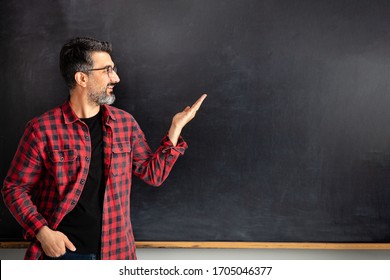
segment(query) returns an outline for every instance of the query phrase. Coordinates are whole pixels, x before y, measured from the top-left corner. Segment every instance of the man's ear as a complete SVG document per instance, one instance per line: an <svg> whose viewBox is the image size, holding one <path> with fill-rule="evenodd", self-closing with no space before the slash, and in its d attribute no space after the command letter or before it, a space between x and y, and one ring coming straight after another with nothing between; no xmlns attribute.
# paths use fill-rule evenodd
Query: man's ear
<svg viewBox="0 0 390 280"><path fill-rule="evenodd" d="M76 83L82 87L86 87L87 81L88 81L88 77L85 73L81 72L76 72L74 77L76 82Z"/></svg>

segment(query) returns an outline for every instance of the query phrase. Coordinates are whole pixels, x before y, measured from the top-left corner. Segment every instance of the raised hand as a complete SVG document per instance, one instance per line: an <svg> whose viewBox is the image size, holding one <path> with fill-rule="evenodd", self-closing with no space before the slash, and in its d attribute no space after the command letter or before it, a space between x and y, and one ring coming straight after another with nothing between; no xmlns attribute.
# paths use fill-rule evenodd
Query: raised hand
<svg viewBox="0 0 390 280"><path fill-rule="evenodd" d="M187 106L183 111L178 113L174 116L172 120L172 124L168 134L169 137L174 146L176 146L178 139L180 135L181 131L185 125L189 122L195 117L196 113L199 109L207 96L207 94L203 94L191 107Z"/></svg>

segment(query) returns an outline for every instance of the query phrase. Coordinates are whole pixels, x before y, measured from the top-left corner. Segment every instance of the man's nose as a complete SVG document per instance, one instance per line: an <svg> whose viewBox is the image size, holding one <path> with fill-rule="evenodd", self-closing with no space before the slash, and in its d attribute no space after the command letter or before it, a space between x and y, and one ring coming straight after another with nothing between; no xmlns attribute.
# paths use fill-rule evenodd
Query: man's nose
<svg viewBox="0 0 390 280"><path fill-rule="evenodd" d="M119 83L120 81L119 75L114 71L113 70L110 78L112 83Z"/></svg>

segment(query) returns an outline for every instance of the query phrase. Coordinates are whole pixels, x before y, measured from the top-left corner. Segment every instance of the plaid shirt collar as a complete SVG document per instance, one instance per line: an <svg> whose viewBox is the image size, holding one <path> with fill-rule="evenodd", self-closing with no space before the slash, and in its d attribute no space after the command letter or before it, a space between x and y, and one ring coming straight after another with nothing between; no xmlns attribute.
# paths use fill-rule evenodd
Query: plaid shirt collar
<svg viewBox="0 0 390 280"><path fill-rule="evenodd" d="M70 124L75 122L80 119L79 118L73 110L70 105L70 100L68 99L61 107L64 120L65 124ZM110 119L111 119L116 122L116 119L109 105L101 105L102 114L106 124L109 125Z"/></svg>

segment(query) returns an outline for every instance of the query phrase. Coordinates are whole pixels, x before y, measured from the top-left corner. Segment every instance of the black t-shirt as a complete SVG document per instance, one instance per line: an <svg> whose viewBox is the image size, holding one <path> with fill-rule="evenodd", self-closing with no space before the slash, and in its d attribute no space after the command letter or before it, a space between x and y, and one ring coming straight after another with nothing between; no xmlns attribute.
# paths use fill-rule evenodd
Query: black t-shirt
<svg viewBox="0 0 390 280"><path fill-rule="evenodd" d="M103 145L102 116L101 111L92 118L80 119L88 125L92 147L89 172L83 191L75 208L64 217L57 229L65 234L75 246L77 253L89 253L100 254L101 240L102 214L102 209L105 187L103 166L104 162L103 159L104 155L103 150Z"/></svg>

